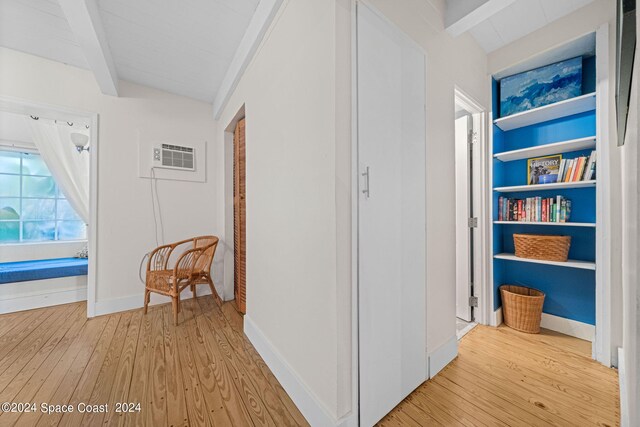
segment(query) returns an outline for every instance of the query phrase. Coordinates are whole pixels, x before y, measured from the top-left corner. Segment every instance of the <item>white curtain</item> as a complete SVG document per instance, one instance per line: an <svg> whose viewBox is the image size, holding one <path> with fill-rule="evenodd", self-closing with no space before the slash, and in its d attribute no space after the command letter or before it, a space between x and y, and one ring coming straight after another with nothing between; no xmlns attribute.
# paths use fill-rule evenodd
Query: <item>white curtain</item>
<svg viewBox="0 0 640 427"><path fill-rule="evenodd" d="M82 133L89 136L89 130L75 126L70 126L65 123L57 124L53 121L43 119L37 120L26 118L34 142L43 160L49 169L54 179L70 204L84 222L88 224L89 218L89 152L78 152L71 139L71 133Z"/></svg>

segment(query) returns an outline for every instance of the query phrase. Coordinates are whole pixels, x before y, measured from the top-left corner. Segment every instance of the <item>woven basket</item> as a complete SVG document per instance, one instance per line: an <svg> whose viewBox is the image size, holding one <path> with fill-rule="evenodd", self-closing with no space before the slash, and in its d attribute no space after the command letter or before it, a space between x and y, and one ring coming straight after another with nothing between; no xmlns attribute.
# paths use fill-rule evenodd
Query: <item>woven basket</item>
<svg viewBox="0 0 640 427"><path fill-rule="evenodd" d="M543 260L565 262L567 261L571 240L571 236L548 235L522 234L513 234L516 257Z"/></svg>
<svg viewBox="0 0 640 427"><path fill-rule="evenodd" d="M516 330L527 333L539 333L540 329L541 315L545 297L544 293L535 289L521 286L507 285L501 285L500 290L502 300L503 320L506 325Z"/></svg>

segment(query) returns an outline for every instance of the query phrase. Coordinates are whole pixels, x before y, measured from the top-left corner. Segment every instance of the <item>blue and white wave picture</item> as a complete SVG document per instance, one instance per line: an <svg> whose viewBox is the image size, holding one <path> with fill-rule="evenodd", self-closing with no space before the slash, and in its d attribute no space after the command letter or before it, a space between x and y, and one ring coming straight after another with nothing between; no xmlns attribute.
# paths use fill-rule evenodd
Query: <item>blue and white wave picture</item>
<svg viewBox="0 0 640 427"><path fill-rule="evenodd" d="M506 116L557 102L581 95L582 87L582 58L578 57L504 78L500 82L500 117Z"/></svg>

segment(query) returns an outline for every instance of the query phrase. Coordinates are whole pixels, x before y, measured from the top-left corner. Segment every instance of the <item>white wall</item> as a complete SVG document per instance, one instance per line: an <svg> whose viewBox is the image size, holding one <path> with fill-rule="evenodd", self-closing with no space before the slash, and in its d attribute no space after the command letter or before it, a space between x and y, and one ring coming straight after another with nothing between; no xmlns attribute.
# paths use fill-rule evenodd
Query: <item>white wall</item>
<svg viewBox="0 0 640 427"><path fill-rule="evenodd" d="M221 116L218 137L219 144L224 145L223 131L244 104L246 113L247 299L247 321L251 322L286 362L296 377L323 406L329 417L337 418L338 350L337 335L335 155L336 92L335 61L335 25L336 3L310 0L284 2L256 55L250 64ZM224 186L220 183L217 191L222 195ZM224 216L224 207L219 207L219 216ZM228 140L225 151L233 148Z"/></svg>
<svg viewBox="0 0 640 427"><path fill-rule="evenodd" d="M616 146L615 106L614 102L615 86L615 3L608 0L597 0L571 14L561 18L542 28L504 47L494 51L488 55L488 69L490 74L494 74L531 57L586 34L595 31L603 24L607 24L609 31L609 103L609 131L610 189L606 203L610 206L610 232L605 236L611 243L611 264L609 269L611 289L611 298L609 311L611 318L610 332L611 336L611 363L617 365L617 347L622 346L622 279L621 275L622 231L621 210L616 208L622 204L620 168L621 164L620 151Z"/></svg>
<svg viewBox="0 0 640 427"><path fill-rule="evenodd" d="M120 82L120 97L109 97L101 94L93 76L89 71L0 47L0 94L99 114L98 217L98 243L96 307L98 314L143 306L143 285L138 282L138 268L141 257L155 246L154 231L149 180L138 178L138 140L164 139L187 144L191 141L208 141L212 149L207 151L207 163L213 166L216 157L214 140L216 125L212 117L212 105L126 82ZM216 187L210 174L205 183L173 181L158 181L158 188L166 241L172 241L199 234L217 234Z"/></svg>
<svg viewBox="0 0 640 427"><path fill-rule="evenodd" d="M306 395L319 402L333 420L349 417L354 407L352 398L351 273L351 1L323 2L308 0L291 0L285 2L219 121L218 144L223 145L223 131L244 104L247 118L247 317L307 391ZM427 51L427 306L427 350L434 352L455 340L455 224L450 212L454 210L454 84L488 107L490 89L486 75L486 55L468 35L453 39L443 29L444 1L437 1L435 9L429 2L414 0L402 2L370 1ZM224 206L218 206L220 227L224 224ZM223 195L224 183L219 182L218 192ZM220 149L231 150L229 142Z"/></svg>

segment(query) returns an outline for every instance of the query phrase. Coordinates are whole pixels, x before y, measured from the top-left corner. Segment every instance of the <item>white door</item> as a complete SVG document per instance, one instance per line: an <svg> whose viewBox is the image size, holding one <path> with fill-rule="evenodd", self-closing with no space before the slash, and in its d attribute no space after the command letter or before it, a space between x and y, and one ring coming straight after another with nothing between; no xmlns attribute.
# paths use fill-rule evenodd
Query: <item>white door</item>
<svg viewBox="0 0 640 427"><path fill-rule="evenodd" d="M456 211L456 317L469 322L474 320L473 309L469 298L474 295L474 286L479 284L480 276L478 259L480 247L480 241L477 228L470 223L470 219L476 218L479 222L478 213L480 209L480 158L477 144L481 118L480 114L469 115L458 118L455 122L455 129Z"/></svg>
<svg viewBox="0 0 640 427"><path fill-rule="evenodd" d="M360 3L357 10L357 62L359 198L358 208L359 282L359 389L360 421L362 426L370 426L377 422L427 378L426 359L425 164L425 56L407 37L372 10Z"/></svg>
<svg viewBox="0 0 640 427"><path fill-rule="evenodd" d="M466 115L455 120L455 135L456 203L456 317L466 321L472 321L472 311L470 303L472 281L471 238L472 230L469 226L469 218L471 218L471 177L470 170L471 162L470 149L471 115Z"/></svg>

